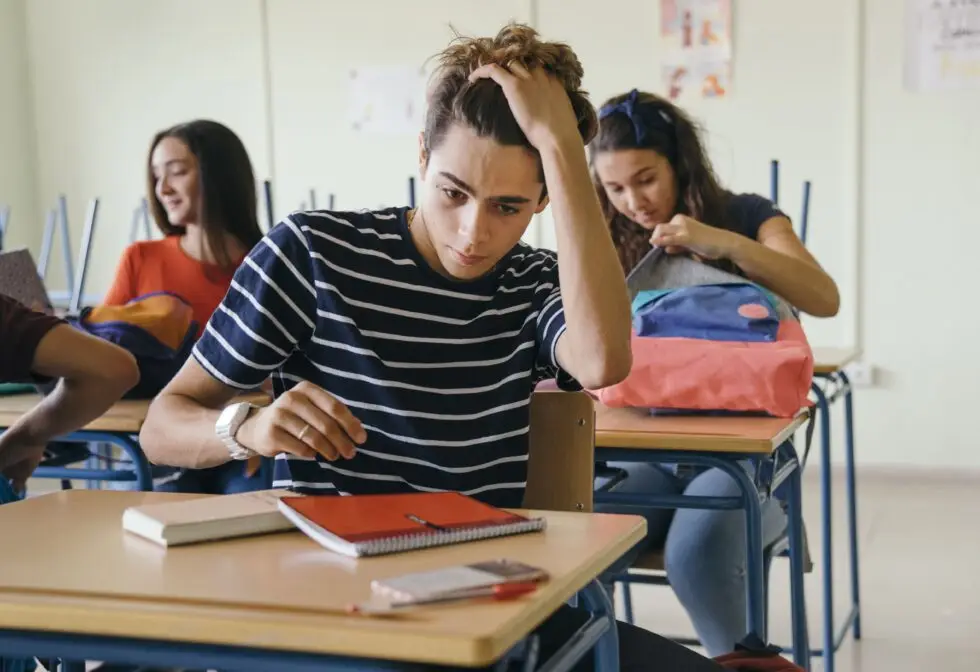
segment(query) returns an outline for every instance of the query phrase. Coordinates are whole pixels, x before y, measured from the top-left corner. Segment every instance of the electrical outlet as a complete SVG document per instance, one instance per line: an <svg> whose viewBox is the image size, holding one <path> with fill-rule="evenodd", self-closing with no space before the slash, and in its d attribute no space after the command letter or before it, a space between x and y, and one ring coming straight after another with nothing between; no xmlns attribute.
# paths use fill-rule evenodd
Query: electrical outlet
<svg viewBox="0 0 980 672"><path fill-rule="evenodd" d="M851 383L855 387L870 387L874 385L874 375L875 371L872 365L862 362L856 362L846 367L845 371Z"/></svg>

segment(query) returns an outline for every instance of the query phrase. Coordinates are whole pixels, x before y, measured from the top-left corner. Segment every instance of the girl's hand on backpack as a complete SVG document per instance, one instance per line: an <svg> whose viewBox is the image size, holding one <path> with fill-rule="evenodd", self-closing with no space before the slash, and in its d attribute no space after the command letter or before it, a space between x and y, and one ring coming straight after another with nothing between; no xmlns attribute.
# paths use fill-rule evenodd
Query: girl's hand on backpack
<svg viewBox="0 0 980 672"><path fill-rule="evenodd" d="M704 224L688 216L677 214L667 223L657 225L650 239L652 246L663 248L668 254L691 252L705 259L714 260L728 257L736 244L738 234L722 229Z"/></svg>
<svg viewBox="0 0 980 672"><path fill-rule="evenodd" d="M267 457L272 457L283 452L311 459L319 455L331 462L340 458L350 459L354 457L357 445L363 444L367 437L364 429L360 422L343 403L318 386L304 381L281 395L269 406L254 412L241 426L235 438L241 445Z"/></svg>

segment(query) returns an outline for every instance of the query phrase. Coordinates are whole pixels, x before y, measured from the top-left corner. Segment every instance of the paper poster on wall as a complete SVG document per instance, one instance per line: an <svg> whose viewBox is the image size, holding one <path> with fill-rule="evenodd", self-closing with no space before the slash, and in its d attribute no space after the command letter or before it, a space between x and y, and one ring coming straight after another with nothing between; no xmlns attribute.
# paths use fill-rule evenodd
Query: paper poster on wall
<svg viewBox="0 0 980 672"><path fill-rule="evenodd" d="M349 121L353 130L361 133L385 135L416 134L423 129L427 78L424 68L405 66L366 66L349 71Z"/></svg>
<svg viewBox="0 0 980 672"><path fill-rule="evenodd" d="M725 97L731 90L732 37L731 0L661 0L661 28L663 51L662 77L669 98L676 99L683 95L692 94L708 98Z"/></svg>
<svg viewBox="0 0 980 672"><path fill-rule="evenodd" d="M907 0L906 11L905 83L908 89L922 91L955 90L980 88L980 0Z"/></svg>

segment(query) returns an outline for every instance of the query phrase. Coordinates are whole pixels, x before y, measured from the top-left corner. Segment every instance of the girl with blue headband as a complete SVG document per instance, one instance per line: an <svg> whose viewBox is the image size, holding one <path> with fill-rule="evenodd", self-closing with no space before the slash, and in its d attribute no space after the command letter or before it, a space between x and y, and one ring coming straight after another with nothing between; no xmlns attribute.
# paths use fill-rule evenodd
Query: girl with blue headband
<svg viewBox="0 0 980 672"><path fill-rule="evenodd" d="M794 232L789 218L767 199L756 194L735 194L720 186L693 122L682 110L657 95L635 91L612 98L599 109L599 131L589 147L594 180L626 273L656 244L670 253L689 253L760 283L804 312L819 317L833 317L839 309L839 294L835 283L803 245Z"/></svg>
<svg viewBox="0 0 980 672"><path fill-rule="evenodd" d="M654 245L671 254L685 254L761 284L804 312L821 317L835 316L840 306L837 286L798 239L788 217L766 198L757 195L732 193L719 184L693 122L682 110L658 96L634 90L608 100L599 110L599 131L588 147L593 177L624 272L629 273ZM716 656L729 651L747 633L746 619L744 513L683 509L646 511L649 526L645 546L664 549L665 567L672 587L691 618L697 634L710 655ZM613 464L630 474L616 491L737 497L738 489L731 477L717 469L661 468L651 464ZM768 546L784 533L787 520L778 502L770 501L763 506L763 542Z"/></svg>

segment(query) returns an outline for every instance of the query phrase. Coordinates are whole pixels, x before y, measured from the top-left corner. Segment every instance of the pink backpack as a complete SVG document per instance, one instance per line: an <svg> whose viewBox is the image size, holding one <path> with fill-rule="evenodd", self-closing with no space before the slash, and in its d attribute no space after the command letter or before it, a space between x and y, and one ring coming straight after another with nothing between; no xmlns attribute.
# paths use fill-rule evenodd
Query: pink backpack
<svg viewBox="0 0 980 672"><path fill-rule="evenodd" d="M813 354L798 319L785 301L744 279L685 257L667 255L655 249L639 263L627 280L633 302L632 371L622 383L597 391L599 400L607 406L646 408L665 411L762 413L780 417L793 417L807 404L813 373Z"/></svg>

